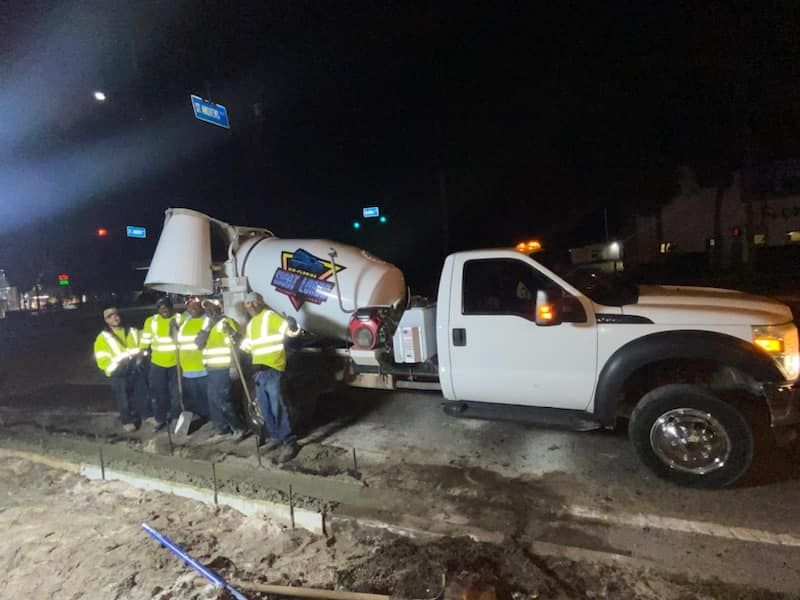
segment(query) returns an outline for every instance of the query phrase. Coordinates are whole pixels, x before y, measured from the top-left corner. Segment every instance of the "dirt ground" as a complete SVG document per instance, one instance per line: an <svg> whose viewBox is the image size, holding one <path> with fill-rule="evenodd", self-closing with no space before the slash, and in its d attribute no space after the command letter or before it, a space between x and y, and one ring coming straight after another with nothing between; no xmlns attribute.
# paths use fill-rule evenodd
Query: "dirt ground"
<svg viewBox="0 0 800 600"><path fill-rule="evenodd" d="M445 598L476 597L489 589L498 599L600 598L686 600L696 598L774 599L786 596L726 586L675 580L659 574L539 556L521 546L478 543L466 538L446 538L420 543L385 532L357 529L338 531L336 539L315 535L300 529L290 530L262 516L246 517L231 509L220 509L167 494L140 491L118 482L93 481L16 457L0 457L0 591L1 598L118 599L149 598L203 600L227 597L226 593L216 590L140 530L143 521L165 534L224 576L244 582L274 583L386 593L405 598L430 598L440 591L442 574L448 583ZM242 587L247 597L265 598Z"/></svg>

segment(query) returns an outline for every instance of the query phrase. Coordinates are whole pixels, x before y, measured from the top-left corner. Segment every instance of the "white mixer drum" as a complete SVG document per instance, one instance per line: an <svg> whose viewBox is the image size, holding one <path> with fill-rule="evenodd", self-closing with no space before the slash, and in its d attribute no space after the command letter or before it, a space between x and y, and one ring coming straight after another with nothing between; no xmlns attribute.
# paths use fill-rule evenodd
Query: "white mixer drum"
<svg viewBox="0 0 800 600"><path fill-rule="evenodd" d="M356 247L322 239L287 239L264 237L257 237L246 240L236 252L239 274L247 277L250 287L261 294L270 308L282 314L296 318L301 327L308 331L342 339L346 338L351 312L361 307L396 307L403 304L406 298L406 286L403 274L397 267L381 260ZM345 312L340 306L336 288L335 268L341 290L341 297ZM329 255L333 249L336 253L335 260Z"/></svg>

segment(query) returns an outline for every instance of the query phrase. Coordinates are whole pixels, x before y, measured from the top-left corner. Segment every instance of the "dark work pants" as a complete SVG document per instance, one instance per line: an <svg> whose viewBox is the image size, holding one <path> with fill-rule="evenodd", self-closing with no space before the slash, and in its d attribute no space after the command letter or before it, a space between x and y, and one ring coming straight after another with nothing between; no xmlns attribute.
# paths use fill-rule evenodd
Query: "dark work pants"
<svg viewBox="0 0 800 600"><path fill-rule="evenodd" d="M181 411L178 399L177 390L177 380L176 367L161 367L151 363L149 370L149 378L150 392L153 398L153 411L155 420L159 423L164 423L168 421L177 419Z"/></svg>
<svg viewBox="0 0 800 600"><path fill-rule="evenodd" d="M235 429L243 429L241 419L232 404L230 396L230 376L228 368L208 369L207 384L210 418L216 431L220 433L225 433Z"/></svg>
<svg viewBox="0 0 800 600"><path fill-rule="evenodd" d="M153 416L153 410L150 392L148 382L148 372L149 364L145 363L132 373L134 381L134 394L138 408L138 413L142 420L149 418Z"/></svg>
<svg viewBox="0 0 800 600"><path fill-rule="evenodd" d="M115 398L117 408L122 424L134 424L138 426L141 421L141 416L137 409L137 405L135 393L135 378L133 374L127 374L114 375L109 378Z"/></svg>
<svg viewBox="0 0 800 600"><path fill-rule="evenodd" d="M183 399L186 410L191 411L207 420L209 417L209 410L207 392L207 376L196 378L192 378L182 377L182 383Z"/></svg>
<svg viewBox="0 0 800 600"><path fill-rule="evenodd" d="M270 368L255 372L255 387L257 399L263 416L266 437L285 443L293 443L296 438L292 431L289 416L288 408L281 390L282 373Z"/></svg>

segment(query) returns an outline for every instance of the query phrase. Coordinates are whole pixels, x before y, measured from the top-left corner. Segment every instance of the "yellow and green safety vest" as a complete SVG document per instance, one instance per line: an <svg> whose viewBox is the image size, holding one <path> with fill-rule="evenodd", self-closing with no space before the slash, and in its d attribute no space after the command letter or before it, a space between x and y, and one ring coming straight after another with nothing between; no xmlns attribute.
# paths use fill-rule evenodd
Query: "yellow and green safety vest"
<svg viewBox="0 0 800 600"><path fill-rule="evenodd" d="M241 345L242 350L251 354L252 358L252 364L266 366L279 371L284 371L286 367L286 355L284 345L285 336L295 337L299 332L289 332L288 323L279 314L267 309L265 309L250 320L246 329L246 335Z"/></svg>
<svg viewBox="0 0 800 600"><path fill-rule="evenodd" d="M151 363L157 366L165 368L176 366L177 362L177 345L171 334L170 324L174 321L177 327L181 324L181 315L177 313L167 319L158 314L152 315L145 321L139 345L141 349L151 348Z"/></svg>
<svg viewBox="0 0 800 600"><path fill-rule="evenodd" d="M225 329L226 324L234 331L238 331L239 327L236 321L228 317L224 317L210 330L205 347L203 350L203 361L207 368L229 368L231 363L232 344L229 333Z"/></svg>
<svg viewBox="0 0 800 600"><path fill-rule="evenodd" d="M135 357L140 353L138 332L135 328L131 328L126 337L124 328L118 327L110 331L105 328L96 338L94 344L94 354L97 365L108 378L114 375L120 365L127 359Z"/></svg>
<svg viewBox="0 0 800 600"><path fill-rule="evenodd" d="M198 372L206 370L203 363L203 354L196 344L196 338L202 329L210 325L210 321L208 317L193 317L189 316L180 326L178 333L178 342L180 366L183 372Z"/></svg>

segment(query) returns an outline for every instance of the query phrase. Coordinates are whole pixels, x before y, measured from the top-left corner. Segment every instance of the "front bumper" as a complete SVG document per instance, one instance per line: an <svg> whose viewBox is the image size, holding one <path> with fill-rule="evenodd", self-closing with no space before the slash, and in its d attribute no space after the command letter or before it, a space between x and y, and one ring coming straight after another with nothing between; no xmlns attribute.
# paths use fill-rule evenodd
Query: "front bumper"
<svg viewBox="0 0 800 600"><path fill-rule="evenodd" d="M796 425L800 424L800 381L796 381L779 384L768 384L764 385L764 391L770 414L772 427L775 428Z"/></svg>

